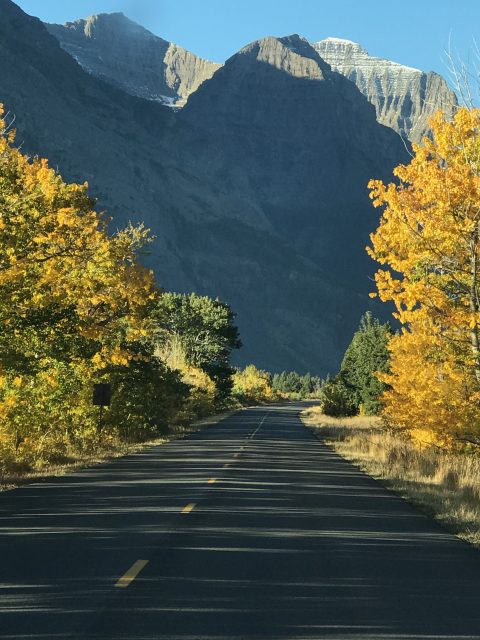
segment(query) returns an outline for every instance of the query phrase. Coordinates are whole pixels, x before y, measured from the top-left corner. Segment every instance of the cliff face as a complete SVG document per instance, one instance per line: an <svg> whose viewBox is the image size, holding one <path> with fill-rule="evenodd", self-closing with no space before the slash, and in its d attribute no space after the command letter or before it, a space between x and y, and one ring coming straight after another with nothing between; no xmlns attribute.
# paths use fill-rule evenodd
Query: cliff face
<svg viewBox="0 0 480 640"><path fill-rule="evenodd" d="M337 71L355 83L360 90L375 107L379 122L394 129L405 138L417 143L429 131L428 120L438 109L442 109L448 117L454 113L457 102L456 96L441 76L433 72L426 73L388 60L370 56L362 46L351 41L334 38L329 38L313 43L315 50Z"/></svg>
<svg viewBox="0 0 480 640"><path fill-rule="evenodd" d="M190 96L186 106L177 112L154 102L132 96L84 71L37 19L28 16L9 0L0 1L0 102L17 115L18 140L26 152L47 157L67 180L90 181L91 192L99 197L98 207L113 215L112 228L143 220L156 237L147 263L155 269L159 284L170 290L197 292L223 298L237 313L244 347L238 355L238 365L251 361L269 370L294 369L321 373L334 372L361 314L369 307L370 276L374 266L363 251L370 231L376 226L377 215L367 198L366 185L370 177L389 179L392 166L407 159L402 142L395 132L376 123L375 110L355 86L341 75L333 72L308 43L297 36L286 38L266 38L245 47Z"/></svg>
<svg viewBox="0 0 480 640"><path fill-rule="evenodd" d="M211 77L220 65L200 58L190 52L155 35L128 19L121 13L95 15L63 25L49 24L45 26L58 40L62 48L70 54L86 71L115 85L132 95L160 102L170 106L182 106L190 94L198 88L202 82Z"/></svg>

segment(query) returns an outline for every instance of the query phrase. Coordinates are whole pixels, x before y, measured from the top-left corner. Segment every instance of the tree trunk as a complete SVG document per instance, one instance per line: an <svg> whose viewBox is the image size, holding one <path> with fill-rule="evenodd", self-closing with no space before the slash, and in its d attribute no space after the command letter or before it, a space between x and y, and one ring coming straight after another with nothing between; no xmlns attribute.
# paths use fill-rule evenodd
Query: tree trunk
<svg viewBox="0 0 480 640"><path fill-rule="evenodd" d="M478 245L479 231L477 226L472 236L471 247L471 277L472 275L470 291L470 308L475 320L474 326L471 329L470 334L472 351L474 359L474 365L475 375L478 382L480 385L480 350L479 329L477 321L478 312L479 308L477 286L478 270Z"/></svg>

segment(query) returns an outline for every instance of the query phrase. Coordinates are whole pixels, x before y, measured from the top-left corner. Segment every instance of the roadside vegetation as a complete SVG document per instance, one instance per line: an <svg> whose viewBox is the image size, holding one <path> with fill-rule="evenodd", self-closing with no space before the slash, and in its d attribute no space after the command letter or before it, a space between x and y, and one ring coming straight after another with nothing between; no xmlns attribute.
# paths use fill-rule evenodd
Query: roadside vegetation
<svg viewBox="0 0 480 640"><path fill-rule="evenodd" d="M313 429L317 436L335 449L338 453L358 466L370 475L385 482L387 486L405 497L454 533L471 543L480 546L480 456L473 452L448 451L431 445L420 446L407 435L394 428L387 428L380 416L331 417L323 414L321 406L305 410L302 417L306 425Z"/></svg>
<svg viewBox="0 0 480 640"><path fill-rule="evenodd" d="M233 387L232 394L234 398L243 405L247 405L272 402L303 400L309 398L318 398L324 381L320 378L309 374L301 375L294 371L271 374L252 365L248 365L244 370L236 370L233 376Z"/></svg>
<svg viewBox="0 0 480 640"><path fill-rule="evenodd" d="M480 544L480 110L464 107L458 109L453 121L447 121L440 112L431 121L433 137L413 146L414 154L410 163L395 169L396 182L387 185L374 180L369 184L374 205L383 209L378 229L372 234L368 254L381 265L375 276L377 291L371 295L395 306L394 320L399 328L395 333L388 324L382 325L367 313L346 352L338 375L322 387L319 407L305 412L304 419L341 453L375 476L389 480L392 486L422 506L466 539Z"/></svg>
<svg viewBox="0 0 480 640"><path fill-rule="evenodd" d="M156 286L153 273L141 266L138 257L151 240L148 231L142 225L108 233L109 220L95 209L86 185L68 184L43 159L26 157L15 145L15 134L0 115L0 485L39 473L59 472L65 465L92 462L108 455L118 455L137 447L138 443L164 440L183 432L193 420L238 405L232 395L234 369L230 365L231 352L241 346L232 310L224 303L204 296L165 293ZM108 384L111 392L110 405L102 408L93 404L94 384Z"/></svg>

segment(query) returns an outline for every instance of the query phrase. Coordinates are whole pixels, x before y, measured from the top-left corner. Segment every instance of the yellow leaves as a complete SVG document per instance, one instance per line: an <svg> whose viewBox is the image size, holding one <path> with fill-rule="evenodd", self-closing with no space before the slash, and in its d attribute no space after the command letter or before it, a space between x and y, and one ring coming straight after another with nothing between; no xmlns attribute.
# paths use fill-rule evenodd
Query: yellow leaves
<svg viewBox="0 0 480 640"><path fill-rule="evenodd" d="M109 348L105 346L93 356L91 361L95 370L102 370L112 365L115 366L128 366L128 365L134 356L134 354L125 349L118 347Z"/></svg>
<svg viewBox="0 0 480 640"><path fill-rule="evenodd" d="M110 361L113 365L124 366L128 366L131 356L127 351L123 350L117 350L112 352L110 356Z"/></svg>
<svg viewBox="0 0 480 640"><path fill-rule="evenodd" d="M276 396L271 384L271 379L268 373L258 369L252 364L246 366L244 370L237 370L233 376L233 393L242 399L258 402L274 400Z"/></svg>
<svg viewBox="0 0 480 640"><path fill-rule="evenodd" d="M427 431L436 442L465 432L474 433L480 426L478 392L474 378L468 370L459 366L454 353L447 351L441 337L432 334L431 327L428 321L423 324L414 324L410 330L393 337L390 342L389 349L391 356L390 373L377 376L391 387L383 396L384 414L390 422L417 434L417 438L425 440Z"/></svg>
<svg viewBox="0 0 480 640"><path fill-rule="evenodd" d="M184 382L201 390L209 394L213 397L215 394L216 389L214 381L203 371L201 369L185 364L184 364L179 368Z"/></svg>
<svg viewBox="0 0 480 640"><path fill-rule="evenodd" d="M462 304L468 311L470 305L472 250L479 252L477 211L480 207L480 166L470 160L473 154L480 159L480 144L477 133L480 129L480 112L460 108L453 123L446 122L439 113L432 120L434 141L425 140L423 144L415 146L415 156L409 165L397 167L395 172L401 183L385 185L378 181L370 181L371 196L376 206L383 206L384 210L378 229L371 237L372 246L367 249L370 255L380 263L401 274L401 278L388 278L383 271L377 275L377 286L382 300L392 300L407 322L412 318L405 312L425 304L444 321ZM469 317L464 325L464 330L476 325L476 319Z"/></svg>
<svg viewBox="0 0 480 640"><path fill-rule="evenodd" d="M93 201L88 197L87 184L67 184L48 165L46 160L36 158L31 161L6 143L2 137L5 147L0 170L2 189L0 195L1 213L0 242L0 305L5 294L5 305L13 310L21 305L25 317L40 305L56 304L73 309L78 323L78 333L84 337L103 341L113 331L125 332L130 325L135 326L147 305L155 298L155 285L152 273L137 267L135 253L148 239L148 229L131 226L113 236L108 236L105 219L92 209Z"/></svg>
<svg viewBox="0 0 480 640"><path fill-rule="evenodd" d="M480 110L458 109L453 122L446 121L440 112L431 119L434 140L426 139L419 145L414 145L414 156L409 164L397 167L394 173L399 180L398 184L385 185L378 181L370 181L369 188L374 205L384 207L378 229L372 235L368 253L383 266L375 277L380 300L393 302L397 309L396 316L407 329L391 340L392 367L390 372L380 378L392 387L385 394L385 414L391 422L405 428L428 431L448 440L445 434L480 428L478 386L475 370L480 367L480 358L473 350L472 335L480 326L480 312L475 308L480 291L479 269L480 255L479 228L480 194Z"/></svg>
<svg viewBox="0 0 480 640"><path fill-rule="evenodd" d="M107 360L105 359L101 353L96 353L92 358L92 363L95 369L100 369L105 368L108 364Z"/></svg>
<svg viewBox="0 0 480 640"><path fill-rule="evenodd" d="M88 427L91 408L91 385L94 374L129 367L133 360L147 362L148 356L139 352L137 341L148 344L149 326L145 319L156 295L153 273L138 266L136 255L139 248L149 240L149 231L142 226L128 228L113 235L108 234L106 218L94 210L95 201L88 196L87 184L68 184L41 158L30 159L12 146L13 137L0 135L0 291L1 347L0 412L12 434L21 427L21 439L36 430L55 429L57 424L80 424L82 429ZM4 133L3 110L0 104L0 132Z"/></svg>
<svg viewBox="0 0 480 640"><path fill-rule="evenodd" d="M78 224L75 213L74 209L70 208L62 208L57 210L57 223L62 226L69 227L74 227Z"/></svg>

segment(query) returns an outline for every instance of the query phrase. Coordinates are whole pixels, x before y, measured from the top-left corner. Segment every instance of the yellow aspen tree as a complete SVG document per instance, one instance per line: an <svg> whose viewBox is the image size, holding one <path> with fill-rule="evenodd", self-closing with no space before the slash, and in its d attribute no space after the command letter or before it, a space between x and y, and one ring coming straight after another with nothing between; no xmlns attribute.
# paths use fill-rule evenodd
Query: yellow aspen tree
<svg viewBox="0 0 480 640"><path fill-rule="evenodd" d="M91 383L108 369L127 368L131 362L149 358L148 350L140 348L151 330L150 307L154 304L157 293L152 272L141 267L136 260L137 251L148 239L148 232L142 227L129 227L112 235L107 232L108 221L94 209L95 202L88 195L88 185L68 184L42 159L28 157L14 146L15 132L9 131L0 104L0 450L13 449L17 458L21 449L53 450L61 430L81 439L95 423L91 400Z"/></svg>
<svg viewBox="0 0 480 640"><path fill-rule="evenodd" d="M156 291L152 272L140 267L136 261L136 251L147 241L148 233L143 227L129 227L111 236L107 231L107 221L93 209L95 202L89 197L86 184L68 184L42 159L30 159L13 146L14 132L5 133L7 128L0 109L0 318L4 335L19 341L19 349L25 356L38 354L47 345L51 346L69 335L73 343L75 337L97 342L94 362L100 367L108 361L118 364L127 364L129 355L125 344L146 334L148 330L145 311L149 301L155 299ZM34 327L41 341L33 339Z"/></svg>
<svg viewBox="0 0 480 640"><path fill-rule="evenodd" d="M475 412L480 406L480 351L479 338L480 316L480 267L479 262L480 194L480 110L460 108L452 121L447 121L440 112L431 119L433 137L413 146L414 155L409 165L399 165L394 172L398 182L386 185L376 179L369 183L374 206L384 208L378 229L371 235L371 246L366 249L381 266L375 277L379 297L384 301L393 301L396 308L395 315L403 326L402 335L391 340L392 373L381 377L393 389L385 394L385 410L393 422L419 429L427 425L433 430L475 432L480 424ZM406 376L413 382L408 386Z"/></svg>

